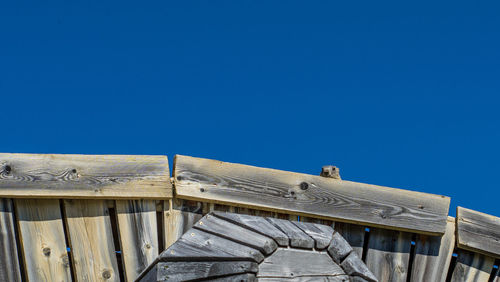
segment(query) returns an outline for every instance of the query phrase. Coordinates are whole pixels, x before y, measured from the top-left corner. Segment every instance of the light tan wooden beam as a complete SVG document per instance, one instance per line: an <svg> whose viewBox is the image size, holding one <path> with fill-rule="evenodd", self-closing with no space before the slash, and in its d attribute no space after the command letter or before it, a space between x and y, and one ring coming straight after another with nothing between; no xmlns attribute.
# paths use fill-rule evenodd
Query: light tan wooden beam
<svg viewBox="0 0 500 282"><path fill-rule="evenodd" d="M457 246L462 249L478 252L488 256L500 258L500 218L487 214L468 209L461 207L457 207L457 215L456 219L457 229Z"/></svg>
<svg viewBox="0 0 500 282"><path fill-rule="evenodd" d="M450 198L443 196L346 181L337 179L229 163L206 159L177 155L174 161L174 181L177 197L186 199L226 204L231 205L320 218L384 228L433 235L442 235L446 229Z"/></svg>
<svg viewBox="0 0 500 282"><path fill-rule="evenodd" d="M143 199L167 199L172 197L172 189L169 176L168 160L166 156L90 155L54 155L32 154L12 154L0 153L0 197L11 198L60 198Z"/></svg>

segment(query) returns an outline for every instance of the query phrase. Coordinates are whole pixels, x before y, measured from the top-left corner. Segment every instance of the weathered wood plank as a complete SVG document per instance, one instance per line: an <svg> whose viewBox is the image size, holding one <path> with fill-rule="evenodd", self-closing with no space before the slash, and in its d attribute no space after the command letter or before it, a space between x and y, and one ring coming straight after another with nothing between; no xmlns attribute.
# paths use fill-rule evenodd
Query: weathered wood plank
<svg viewBox="0 0 500 282"><path fill-rule="evenodd" d="M214 215L218 217L229 221L233 223L238 224L248 229L269 237L275 240L279 246L289 246L289 240L288 236L264 218L260 217L238 214L228 213L214 212Z"/></svg>
<svg viewBox="0 0 500 282"><path fill-rule="evenodd" d="M163 261L176 261L182 258L183 260L190 259L195 259L200 261L207 260L225 260L229 259L234 260L251 260L257 262L261 262L264 258L263 254L259 251L250 247L242 245L233 241L222 238L203 231L192 228L187 232L176 242L160 255L160 259Z"/></svg>
<svg viewBox="0 0 500 282"><path fill-rule="evenodd" d="M172 245L175 242L188 230L200 219L202 218L202 215L200 214L178 210L173 206L172 201L165 201L164 208L164 236L165 240L164 245L166 249Z"/></svg>
<svg viewBox="0 0 500 282"><path fill-rule="evenodd" d="M156 202L153 200L118 200L116 203L116 210L118 227L124 268L127 281L134 281L142 271L150 265L158 257L158 248L156 208Z"/></svg>
<svg viewBox="0 0 500 282"><path fill-rule="evenodd" d="M198 221L193 227L216 235L233 241L245 245L247 245L258 250L267 255L275 251L277 247L277 243L273 239L247 229L209 214L203 219Z"/></svg>
<svg viewBox="0 0 500 282"><path fill-rule="evenodd" d="M376 228L371 229L366 259L366 265L380 281L389 282L406 282L408 271L411 243L411 234L405 232L380 229Z"/></svg>
<svg viewBox="0 0 500 282"><path fill-rule="evenodd" d="M354 278L358 277L358 279L352 279L352 281L361 281L366 282L377 281L377 278L373 274L357 255L355 252L351 252L343 261L341 264L342 267L346 273L355 277L350 278ZM379 280L378 281L384 282L387 280Z"/></svg>
<svg viewBox="0 0 500 282"><path fill-rule="evenodd" d="M284 280L288 279L292 279L296 277L309 276L336 276L346 274L339 265L334 262L326 252L316 252L294 249L279 249L270 256L266 257L264 261L259 266L259 271L256 278L280 278Z"/></svg>
<svg viewBox="0 0 500 282"><path fill-rule="evenodd" d="M202 261L200 262L159 262L157 265L157 280L153 281L162 281L177 282L204 279L208 279L216 277L241 274L250 273L256 273L258 270L258 263L247 261Z"/></svg>
<svg viewBox="0 0 500 282"><path fill-rule="evenodd" d="M23 253L26 274L29 281L72 281L69 260L67 252L64 230L59 200L55 200L15 199L15 205Z"/></svg>
<svg viewBox="0 0 500 282"><path fill-rule="evenodd" d="M457 207L457 245L458 247L466 250L478 252L492 257L500 258L500 218L490 215L461 207Z"/></svg>
<svg viewBox="0 0 500 282"><path fill-rule="evenodd" d="M489 279L493 268L494 262L494 258L490 257L477 253L470 252L465 250L459 250L456 264L452 275L451 282L487 282Z"/></svg>
<svg viewBox="0 0 500 282"><path fill-rule="evenodd" d="M265 218L270 222L286 234L290 240L290 246L300 248L304 248L311 249L314 247L315 241L290 221L281 219L271 218Z"/></svg>
<svg viewBox="0 0 500 282"><path fill-rule="evenodd" d="M243 165L177 155L175 159L174 172L177 196L181 198L229 204L267 210L348 222L435 235L444 233L450 200L448 197L365 184L346 181L323 177L255 167Z"/></svg>
<svg viewBox="0 0 500 282"><path fill-rule="evenodd" d="M163 199L172 197L172 190L169 176L168 161L165 156L132 156L100 155L46 155L24 154L2 154L0 156L0 197L21 198L97 198L130 199L138 198L149 199Z"/></svg>
<svg viewBox="0 0 500 282"><path fill-rule="evenodd" d="M119 275L112 230L107 203L103 200L64 200L65 213L71 249L71 252L75 275L78 281L119 281Z"/></svg>
<svg viewBox="0 0 500 282"><path fill-rule="evenodd" d="M357 282L357 280L350 280L348 275L339 275L337 276L305 276L292 278L284 280L283 278L259 278L258 281L261 282L280 282L284 281L291 282L345 282L350 281ZM366 282L366 280L361 281Z"/></svg>
<svg viewBox="0 0 500 282"><path fill-rule="evenodd" d="M365 228L364 226L346 223L341 223L335 222L335 231L337 232L350 244L357 256L361 258L363 253L363 249L365 237Z"/></svg>
<svg viewBox="0 0 500 282"><path fill-rule="evenodd" d="M248 282L252 282L257 281L256 278L255 274L249 273L245 274L242 274L230 276L222 277L220 278L210 279L211 282L239 282L243 281Z"/></svg>
<svg viewBox="0 0 500 282"><path fill-rule="evenodd" d="M21 277L16 240L14 220L14 209L11 199L0 198L0 281L12 281L14 282L21 281Z"/></svg>
<svg viewBox="0 0 500 282"><path fill-rule="evenodd" d="M332 227L326 225L304 222L291 221L298 227L308 235L315 240L315 248L319 250L323 249L329 246L330 242L331 242L334 231Z"/></svg>
<svg viewBox="0 0 500 282"><path fill-rule="evenodd" d="M449 217L447 227L445 234L441 237L438 236L418 235L415 242L415 255L412 267L411 282L424 282L429 281L442 282L446 281L447 271L445 271L449 268L455 244L455 220L453 217Z"/></svg>

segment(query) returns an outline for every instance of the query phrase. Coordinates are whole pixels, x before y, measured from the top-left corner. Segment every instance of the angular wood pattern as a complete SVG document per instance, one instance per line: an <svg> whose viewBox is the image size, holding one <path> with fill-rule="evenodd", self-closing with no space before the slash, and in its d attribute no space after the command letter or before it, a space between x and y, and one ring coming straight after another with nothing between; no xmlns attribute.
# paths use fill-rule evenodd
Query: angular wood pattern
<svg viewBox="0 0 500 282"><path fill-rule="evenodd" d="M211 212L201 219L177 241L160 254L159 258L142 273L138 280L142 282L163 281L205 280L216 281L252 281L256 278L260 281L349 281L378 281L343 238L329 226L309 223L292 222L287 220L221 212ZM284 236L289 243L283 247L277 241L284 241Z"/></svg>

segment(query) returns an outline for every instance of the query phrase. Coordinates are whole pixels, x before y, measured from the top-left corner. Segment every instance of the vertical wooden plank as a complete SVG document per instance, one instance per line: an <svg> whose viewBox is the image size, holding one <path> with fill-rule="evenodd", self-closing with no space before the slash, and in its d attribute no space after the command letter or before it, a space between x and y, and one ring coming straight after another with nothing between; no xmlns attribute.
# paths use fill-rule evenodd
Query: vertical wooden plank
<svg viewBox="0 0 500 282"><path fill-rule="evenodd" d="M20 234L19 234L24 256L24 261L26 274L29 281L72 281L68 255L67 253L65 236L59 200L16 199L15 202L16 211Z"/></svg>
<svg viewBox="0 0 500 282"><path fill-rule="evenodd" d="M358 256L360 258L362 258L364 242L365 238L365 227L358 225L351 224L347 223L336 222L334 228L337 232L343 236L346 241L350 244L354 251Z"/></svg>
<svg viewBox="0 0 500 282"><path fill-rule="evenodd" d="M15 231L14 220L14 211L12 201L11 199L0 198L0 270L0 281L21 281L20 265L19 264Z"/></svg>
<svg viewBox="0 0 500 282"><path fill-rule="evenodd" d="M154 261L158 255L158 248L156 208L156 201L152 200L120 200L116 202L116 208L117 220L125 274L127 281L134 281L145 268Z"/></svg>
<svg viewBox="0 0 500 282"><path fill-rule="evenodd" d="M164 245L166 249L172 245L175 242L188 230L200 219L203 218L201 214L194 213L182 211L176 208L176 203L172 200L168 200L170 201L165 201L164 212L164 216L165 240Z"/></svg>
<svg viewBox="0 0 500 282"><path fill-rule="evenodd" d="M458 253L457 262L452 275L451 282L487 282L489 279L493 268L494 262L494 258L489 257L478 253L474 253L469 251L463 250L459 250Z"/></svg>
<svg viewBox="0 0 500 282"><path fill-rule="evenodd" d="M109 215L109 211L105 200L64 200L64 206L72 256L75 275L78 281L119 281L119 275L117 261L115 251L112 228Z"/></svg>
<svg viewBox="0 0 500 282"><path fill-rule="evenodd" d="M412 268L411 281L415 282L419 281L423 282L430 281L442 282L446 281L447 271L445 271L449 268L455 244L455 219L449 216L445 233L442 237L438 236L418 235L415 244L415 256Z"/></svg>
<svg viewBox="0 0 500 282"><path fill-rule="evenodd" d="M366 258L366 265L380 281L393 282L406 282L409 263L411 244L411 233L374 228L372 228L370 232L370 236Z"/></svg>

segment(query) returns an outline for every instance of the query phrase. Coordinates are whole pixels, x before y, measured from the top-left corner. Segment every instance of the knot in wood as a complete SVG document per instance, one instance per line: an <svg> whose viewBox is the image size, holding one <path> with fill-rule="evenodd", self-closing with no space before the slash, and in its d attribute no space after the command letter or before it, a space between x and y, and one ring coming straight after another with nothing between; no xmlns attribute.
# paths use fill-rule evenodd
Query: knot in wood
<svg viewBox="0 0 500 282"><path fill-rule="evenodd" d="M326 166L323 166L321 171L320 176L325 177L337 179L341 179L338 167L330 165Z"/></svg>
<svg viewBox="0 0 500 282"><path fill-rule="evenodd" d="M111 277L111 272L108 270L104 270L102 273L102 277L105 279L110 279Z"/></svg>
<svg viewBox="0 0 500 282"><path fill-rule="evenodd" d="M302 182L300 185L300 189L303 190L307 190L309 188L309 184L305 182Z"/></svg>
<svg viewBox="0 0 500 282"><path fill-rule="evenodd" d="M10 174L12 170L11 166L9 165L5 165L4 170L4 171L6 174Z"/></svg>
<svg viewBox="0 0 500 282"><path fill-rule="evenodd" d="M46 255L47 257L50 256L51 253L51 249L49 247L45 247L45 249L44 247L42 251L45 257Z"/></svg>

